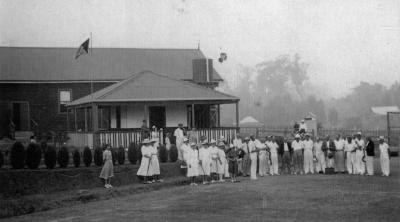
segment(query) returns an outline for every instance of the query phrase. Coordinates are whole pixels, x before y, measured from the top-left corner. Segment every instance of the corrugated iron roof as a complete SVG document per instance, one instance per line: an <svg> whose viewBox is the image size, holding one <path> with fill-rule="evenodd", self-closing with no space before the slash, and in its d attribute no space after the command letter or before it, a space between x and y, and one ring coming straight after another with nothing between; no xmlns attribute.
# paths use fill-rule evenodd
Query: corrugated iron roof
<svg viewBox="0 0 400 222"><path fill-rule="evenodd" d="M91 103L92 102L96 103L107 102L137 102L160 101L225 101L234 102L239 100L239 98L193 83L186 81L173 79L168 76L159 74L149 71L142 71L141 73L135 74L124 80L109 86L91 94L71 102L68 106L73 106Z"/></svg>
<svg viewBox="0 0 400 222"><path fill-rule="evenodd" d="M387 115L388 112L400 112L399 108L396 106L381 106L377 107L371 107L371 109L375 114L382 115Z"/></svg>
<svg viewBox="0 0 400 222"><path fill-rule="evenodd" d="M74 81L79 80L83 81L96 80L122 80L127 78L133 73L138 73L144 70L149 70L156 73L163 73L175 79L192 79L193 74L192 59L206 58L199 49L151 49L129 48L93 48L92 55L84 55L75 60L74 58L77 48L49 48L27 47L0 47L0 81ZM214 68L214 80L219 81L223 80Z"/></svg>

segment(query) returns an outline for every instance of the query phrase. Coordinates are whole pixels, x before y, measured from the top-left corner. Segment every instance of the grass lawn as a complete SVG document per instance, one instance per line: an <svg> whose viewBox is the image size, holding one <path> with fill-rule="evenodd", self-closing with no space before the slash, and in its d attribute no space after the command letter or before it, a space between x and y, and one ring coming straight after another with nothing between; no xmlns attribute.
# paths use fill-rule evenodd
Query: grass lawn
<svg viewBox="0 0 400 222"><path fill-rule="evenodd" d="M227 183L195 187L189 186L183 186L154 191L106 200L82 204L67 208L62 208L23 216L3 219L9 221L148 221L400 221L400 158L391 158L391 165L392 176L388 177L375 176L333 175L310 175L304 176L286 175L260 178L256 181L251 181L247 178L242 178L240 183ZM380 171L378 160L375 164L376 173Z"/></svg>

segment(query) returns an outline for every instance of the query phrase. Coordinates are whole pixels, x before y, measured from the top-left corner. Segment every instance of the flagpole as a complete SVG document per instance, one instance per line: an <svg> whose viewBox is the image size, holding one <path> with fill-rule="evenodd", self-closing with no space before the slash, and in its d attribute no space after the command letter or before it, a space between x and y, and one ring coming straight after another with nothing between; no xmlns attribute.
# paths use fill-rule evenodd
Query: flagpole
<svg viewBox="0 0 400 222"><path fill-rule="evenodd" d="M92 57L93 43L92 32L90 32L90 57ZM91 81L90 79L91 83L91 99L93 102L93 70L91 70ZM93 58L91 58L91 59L93 63Z"/></svg>

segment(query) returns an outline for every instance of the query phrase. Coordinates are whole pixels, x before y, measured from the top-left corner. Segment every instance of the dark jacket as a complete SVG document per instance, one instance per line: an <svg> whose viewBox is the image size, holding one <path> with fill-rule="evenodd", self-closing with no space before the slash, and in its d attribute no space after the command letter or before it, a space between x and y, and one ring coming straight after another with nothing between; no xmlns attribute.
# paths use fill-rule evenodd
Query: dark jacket
<svg viewBox="0 0 400 222"><path fill-rule="evenodd" d="M374 142L372 140L368 140L370 141L367 141L366 150L366 155L369 156L373 156L375 155L374 150Z"/></svg>
<svg viewBox="0 0 400 222"><path fill-rule="evenodd" d="M278 142L279 148L278 153L281 157L284 153L284 143L282 140L279 144ZM290 153L294 152L293 151L291 146L291 142L287 142L288 148Z"/></svg>

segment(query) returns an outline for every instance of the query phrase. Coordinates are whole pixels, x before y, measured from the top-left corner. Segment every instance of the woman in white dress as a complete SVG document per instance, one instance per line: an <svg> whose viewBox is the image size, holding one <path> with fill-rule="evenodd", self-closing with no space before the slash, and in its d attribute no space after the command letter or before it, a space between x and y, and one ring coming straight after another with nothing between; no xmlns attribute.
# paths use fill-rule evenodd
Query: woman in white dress
<svg viewBox="0 0 400 222"><path fill-rule="evenodd" d="M383 136L380 136L379 140L380 144L379 143L380 157L380 162L382 174L382 176L389 176L390 172L390 152L388 144L385 141Z"/></svg>
<svg viewBox="0 0 400 222"><path fill-rule="evenodd" d="M150 179L153 174L152 175L151 165L151 161L153 153L152 149L153 149L150 143L149 139L145 139L142 143L141 151L142 155L141 163L137 173L138 176L143 176L144 178L144 182L145 184L149 184L152 183Z"/></svg>
<svg viewBox="0 0 400 222"><path fill-rule="evenodd" d="M160 167L158 155L158 148L157 143L158 145L158 139L154 138L150 141L151 151L151 159L150 166L151 174L153 175L152 182L163 182L162 178L161 180L160 177Z"/></svg>
<svg viewBox="0 0 400 222"><path fill-rule="evenodd" d="M199 159L198 152L196 148L196 144L192 142L190 145L191 148L185 152L183 158L187 165L187 177L190 178L190 185L192 186L196 186L195 180L199 173L198 168L199 170Z"/></svg>
<svg viewBox="0 0 400 222"><path fill-rule="evenodd" d="M110 145L107 145L106 148L107 149L103 151L103 163L104 163L99 177L104 179L105 183L105 188L112 188L112 186L110 183L110 178L114 176L113 170L113 166L111 150L109 149L111 149Z"/></svg>
<svg viewBox="0 0 400 222"><path fill-rule="evenodd" d="M207 142L202 142L201 146L199 150L199 161L200 159L199 168L199 175L202 175L203 177L203 184L208 184L208 180L210 176L211 163L211 159L210 150L208 146Z"/></svg>

